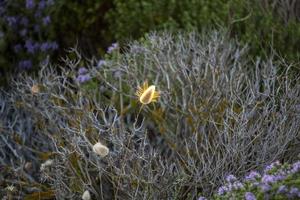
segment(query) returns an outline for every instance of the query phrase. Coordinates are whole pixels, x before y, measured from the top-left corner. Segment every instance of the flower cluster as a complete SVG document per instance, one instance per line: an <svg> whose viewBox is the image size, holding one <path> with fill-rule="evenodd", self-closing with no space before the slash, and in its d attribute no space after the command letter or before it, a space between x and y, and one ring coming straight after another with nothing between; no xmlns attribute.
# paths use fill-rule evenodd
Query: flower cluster
<svg viewBox="0 0 300 200"><path fill-rule="evenodd" d="M76 79L79 83L84 83L90 80L91 78L92 77L88 74L88 70L84 67L80 67L78 71L78 75Z"/></svg>
<svg viewBox="0 0 300 200"><path fill-rule="evenodd" d="M22 1L14 0L12 1L4 1L0 3L0 18L2 18L3 30L0 30L6 42L8 43L5 47L5 52L8 52L14 58L13 62L16 63L19 69L31 69L33 66L44 62L48 56L54 51L58 49L57 41L51 40L51 18L50 14L55 3L54 0L28 0Z"/></svg>
<svg viewBox="0 0 300 200"><path fill-rule="evenodd" d="M237 178L231 174L226 177L226 184L218 188L217 194L213 197L216 199L223 199L238 198L247 200L266 199L273 199L276 197L283 199L300 199L300 187L299 183L300 177L300 161L297 162L291 165L286 164L282 165L277 161L265 167L262 174L256 171L252 171L244 177L243 181L239 182ZM198 199L205 199L205 197L201 197Z"/></svg>

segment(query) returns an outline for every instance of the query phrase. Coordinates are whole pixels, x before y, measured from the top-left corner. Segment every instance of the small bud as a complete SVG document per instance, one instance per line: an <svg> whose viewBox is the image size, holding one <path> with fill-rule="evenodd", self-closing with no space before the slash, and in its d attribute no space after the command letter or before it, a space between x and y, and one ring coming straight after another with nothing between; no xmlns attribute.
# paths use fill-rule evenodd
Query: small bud
<svg viewBox="0 0 300 200"><path fill-rule="evenodd" d="M48 167L52 165L53 164L53 160L49 160L45 161L45 162L41 164L40 170L42 171L46 169L46 167Z"/></svg>
<svg viewBox="0 0 300 200"><path fill-rule="evenodd" d="M37 85L33 85L31 88L31 90L32 94L36 94L40 92L39 86Z"/></svg>
<svg viewBox="0 0 300 200"><path fill-rule="evenodd" d="M27 172L28 171L32 169L32 163L30 162L26 162L24 166L24 168Z"/></svg>
<svg viewBox="0 0 300 200"><path fill-rule="evenodd" d="M91 198L90 192L87 190L83 193L82 198L82 200L90 200Z"/></svg>
<svg viewBox="0 0 300 200"><path fill-rule="evenodd" d="M94 152L102 157L104 157L108 155L109 151L109 149L104 145L99 142L97 143L93 146L93 150Z"/></svg>

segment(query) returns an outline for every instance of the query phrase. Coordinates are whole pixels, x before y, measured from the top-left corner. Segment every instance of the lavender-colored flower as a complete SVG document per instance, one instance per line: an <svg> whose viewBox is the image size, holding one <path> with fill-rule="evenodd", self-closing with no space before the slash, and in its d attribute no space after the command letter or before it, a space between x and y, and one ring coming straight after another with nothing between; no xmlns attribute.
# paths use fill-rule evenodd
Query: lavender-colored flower
<svg viewBox="0 0 300 200"><path fill-rule="evenodd" d="M225 186L221 186L218 190L218 195L222 196L223 195L228 191L228 188Z"/></svg>
<svg viewBox="0 0 300 200"><path fill-rule="evenodd" d="M201 197L198 198L198 200L207 200L207 198L201 196Z"/></svg>
<svg viewBox="0 0 300 200"><path fill-rule="evenodd" d="M87 73L89 71L84 67L80 67L78 71L78 74L82 75Z"/></svg>
<svg viewBox="0 0 300 200"><path fill-rule="evenodd" d="M267 192L271 190L271 186L268 184L263 183L263 184L260 185L260 187L263 192Z"/></svg>
<svg viewBox="0 0 300 200"><path fill-rule="evenodd" d="M51 44L48 42L43 42L40 46L40 50L43 52L45 52L49 50L50 48L51 50Z"/></svg>
<svg viewBox="0 0 300 200"><path fill-rule="evenodd" d="M15 53L19 53L22 49L22 45L20 44L16 44L14 47L14 51Z"/></svg>
<svg viewBox="0 0 300 200"><path fill-rule="evenodd" d="M300 161L297 162L292 165L292 167L291 172L294 173L296 173L300 171Z"/></svg>
<svg viewBox="0 0 300 200"><path fill-rule="evenodd" d="M237 181L232 184L233 189L238 190L244 188L244 186L241 182Z"/></svg>
<svg viewBox="0 0 300 200"><path fill-rule="evenodd" d="M90 80L91 78L89 74L84 74L86 75L80 75L75 79L80 83L84 83Z"/></svg>
<svg viewBox="0 0 300 200"><path fill-rule="evenodd" d="M19 61L18 66L20 69L26 70L32 68L32 61L30 60L21 60L23 61Z"/></svg>
<svg viewBox="0 0 300 200"><path fill-rule="evenodd" d="M251 192L246 192L245 195L245 200L256 200L256 199L255 195Z"/></svg>
<svg viewBox="0 0 300 200"><path fill-rule="evenodd" d="M277 193L282 193L280 194L288 192L288 190L286 186L284 185L282 185L278 188Z"/></svg>
<svg viewBox="0 0 300 200"><path fill-rule="evenodd" d="M41 10L45 9L47 5L46 1L45 0L41 0L38 5L38 8Z"/></svg>
<svg viewBox="0 0 300 200"><path fill-rule="evenodd" d="M98 69L99 68L107 64L108 63L104 60L99 60L98 64L97 65Z"/></svg>
<svg viewBox="0 0 300 200"><path fill-rule="evenodd" d="M26 8L29 9L33 9L35 7L35 3L34 0L26 0Z"/></svg>
<svg viewBox="0 0 300 200"><path fill-rule="evenodd" d="M8 16L5 18L7 22L10 27L15 27L17 23L17 17L13 16Z"/></svg>
<svg viewBox="0 0 300 200"><path fill-rule="evenodd" d="M246 177L245 175L245 180L250 182L258 180L256 179L261 177L261 176L258 172L254 171L251 171Z"/></svg>
<svg viewBox="0 0 300 200"><path fill-rule="evenodd" d="M270 164L271 165L266 166L264 172L267 172L275 168L276 167L280 166L281 165L279 161L277 161Z"/></svg>
<svg viewBox="0 0 300 200"><path fill-rule="evenodd" d="M112 43L110 47L108 47L107 53L111 53L119 47L118 43Z"/></svg>
<svg viewBox="0 0 300 200"><path fill-rule="evenodd" d="M27 39L29 40L26 40L25 45L25 49L26 47L27 52L32 54L36 52L35 51L39 48L39 43L35 42L35 44L31 39Z"/></svg>
<svg viewBox="0 0 300 200"><path fill-rule="evenodd" d="M43 18L42 21L43 21L43 25L45 25L46 26L50 24L51 20L50 16L47 16Z"/></svg>
<svg viewBox="0 0 300 200"><path fill-rule="evenodd" d="M229 183L232 183L238 179L233 175L231 174L226 177L226 181Z"/></svg>
<svg viewBox="0 0 300 200"><path fill-rule="evenodd" d="M294 187L292 187L289 192L289 194L293 197L300 197L300 192L298 188Z"/></svg>

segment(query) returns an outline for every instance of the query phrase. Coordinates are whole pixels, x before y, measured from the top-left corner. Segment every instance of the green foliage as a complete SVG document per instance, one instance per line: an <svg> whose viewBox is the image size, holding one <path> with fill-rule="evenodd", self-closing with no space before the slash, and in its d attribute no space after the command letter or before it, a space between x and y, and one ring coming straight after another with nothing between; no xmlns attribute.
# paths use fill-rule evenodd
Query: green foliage
<svg viewBox="0 0 300 200"><path fill-rule="evenodd" d="M183 1L167 0L163 1L147 0L135 1L113 0L114 7L108 11L107 16L109 28L109 34L112 34L118 40L125 40L130 37L137 38L149 31L155 29L168 29L176 32L178 29L189 30L195 29L199 31L208 28L224 27L229 30L229 34L233 37L237 37L244 43L248 43L252 48L252 54L257 55L264 55L273 48L291 60L299 59L300 33L300 21L295 16L285 19L281 16L282 12L293 12L278 2L275 5L268 2L265 6L262 1L253 0L249 1L245 0L218 0L214 1L208 0L181 0ZM295 5L291 9L300 12L296 10L299 5Z"/></svg>

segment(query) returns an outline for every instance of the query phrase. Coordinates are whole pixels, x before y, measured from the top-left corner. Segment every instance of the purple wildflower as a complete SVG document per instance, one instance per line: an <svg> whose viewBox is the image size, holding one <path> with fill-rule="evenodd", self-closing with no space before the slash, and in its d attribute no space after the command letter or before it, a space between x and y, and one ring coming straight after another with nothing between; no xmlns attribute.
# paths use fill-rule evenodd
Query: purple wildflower
<svg viewBox="0 0 300 200"><path fill-rule="evenodd" d="M83 83L89 81L91 78L89 74L84 74L86 75L79 75L76 79L79 83Z"/></svg>
<svg viewBox="0 0 300 200"><path fill-rule="evenodd" d="M44 10L42 9L46 8L47 5L45 0L41 0L39 3L38 7L40 10Z"/></svg>
<svg viewBox="0 0 300 200"><path fill-rule="evenodd" d="M234 185L232 185L235 190L238 190L244 188L244 186L241 182L237 181L232 184Z"/></svg>
<svg viewBox="0 0 300 200"><path fill-rule="evenodd" d="M50 16L47 16L43 18L42 21L43 21L43 25L45 25L46 26L50 24L51 20Z"/></svg>
<svg viewBox="0 0 300 200"><path fill-rule="evenodd" d="M292 173L296 173L300 171L300 161L298 161L292 165L291 173L292 171Z"/></svg>
<svg viewBox="0 0 300 200"><path fill-rule="evenodd" d="M201 197L198 198L198 200L208 200L206 198L201 196Z"/></svg>
<svg viewBox="0 0 300 200"><path fill-rule="evenodd" d="M245 195L245 200L256 200L256 199L255 195L251 192L246 192Z"/></svg>
<svg viewBox="0 0 300 200"><path fill-rule="evenodd" d="M245 180L251 182L252 181L256 181L256 179L261 177L261 176L258 172L254 171L251 171L246 177L245 175Z"/></svg>
<svg viewBox="0 0 300 200"><path fill-rule="evenodd" d="M18 66L21 70L22 69L26 70L31 68L32 66L32 61L30 60L21 60L23 61L19 61Z"/></svg>
<svg viewBox="0 0 300 200"><path fill-rule="evenodd" d="M226 181L229 183L231 183L237 180L235 176L231 174L226 177Z"/></svg>
<svg viewBox="0 0 300 200"><path fill-rule="evenodd" d="M218 190L218 195L222 196L223 195L228 191L228 188L225 186L221 186Z"/></svg>
<svg viewBox="0 0 300 200"><path fill-rule="evenodd" d="M78 74L82 75L87 73L89 71L84 67L80 67L78 71Z"/></svg>
<svg viewBox="0 0 300 200"><path fill-rule="evenodd" d="M298 188L294 187L292 187L289 192L292 197L300 197L300 192Z"/></svg>
<svg viewBox="0 0 300 200"><path fill-rule="evenodd" d="M104 60L99 60L98 64L97 65L98 69L99 68L102 66L106 65L108 63Z"/></svg>
<svg viewBox="0 0 300 200"><path fill-rule="evenodd" d="M263 184L260 185L260 187L263 192L267 192L271 190L271 186L268 184L263 183Z"/></svg>
<svg viewBox="0 0 300 200"><path fill-rule="evenodd" d="M26 0L26 8L29 9L33 9L35 5L35 4L34 0Z"/></svg>
<svg viewBox="0 0 300 200"><path fill-rule="evenodd" d="M282 185L278 188L277 193L286 193L288 190L286 186L284 185Z"/></svg>
<svg viewBox="0 0 300 200"><path fill-rule="evenodd" d="M113 44L109 47L108 48L107 53L111 53L119 47L118 43L111 43Z"/></svg>
<svg viewBox="0 0 300 200"><path fill-rule="evenodd" d="M10 27L15 27L17 23L17 17L13 16L8 16L5 18L7 22Z"/></svg>
<svg viewBox="0 0 300 200"><path fill-rule="evenodd" d="M264 171L267 172L275 168L276 167L281 165L279 161L277 161L270 164L271 165L266 166Z"/></svg>

